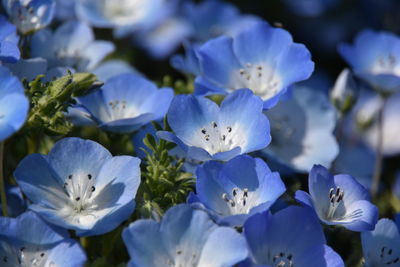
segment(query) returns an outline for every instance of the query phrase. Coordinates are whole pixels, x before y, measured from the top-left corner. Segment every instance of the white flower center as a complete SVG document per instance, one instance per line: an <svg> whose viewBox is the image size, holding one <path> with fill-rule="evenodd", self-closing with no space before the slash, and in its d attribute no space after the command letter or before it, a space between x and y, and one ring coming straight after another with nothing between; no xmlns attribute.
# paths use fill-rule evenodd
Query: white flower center
<svg viewBox="0 0 400 267"><path fill-rule="evenodd" d="M196 253L194 253L190 250L191 249L186 247L183 249L177 248L175 257L172 261L172 259L167 259L166 262L167 266L174 267L197 267L199 258Z"/></svg>
<svg viewBox="0 0 400 267"><path fill-rule="evenodd" d="M244 214L248 214L251 208L255 206L256 200L257 199L254 193L255 192L249 192L248 188L244 188L242 189L238 188L234 188L231 193L232 194L222 193L221 198L226 202L229 209L229 215Z"/></svg>
<svg viewBox="0 0 400 267"><path fill-rule="evenodd" d="M196 138L195 142L198 145L194 145L203 148L212 155L221 152L228 151L236 147L243 147L246 141L244 135L239 126L233 125L220 125L213 121L212 123L201 128L196 132L195 136Z"/></svg>
<svg viewBox="0 0 400 267"><path fill-rule="evenodd" d="M390 53L387 55L383 55L377 58L376 62L370 67L372 67L371 72L376 75L383 74L390 74L398 76L400 76L400 65L396 56Z"/></svg>
<svg viewBox="0 0 400 267"><path fill-rule="evenodd" d="M139 114L137 108L132 105L127 105L127 104L126 100L114 100L108 102L109 108L109 112L105 118L103 118L103 122L108 122L118 120L132 118L137 117Z"/></svg>
<svg viewBox="0 0 400 267"><path fill-rule="evenodd" d="M137 22L142 19L146 14L146 2L151 0L104 0L104 4L103 9L105 17L112 21L114 23L121 26Z"/></svg>
<svg viewBox="0 0 400 267"><path fill-rule="evenodd" d="M395 255L393 255L393 249L389 247L385 246L383 246L380 251L380 253L379 255L381 263L385 264L386 265L391 265L395 266L396 264L396 263L400 262L400 257Z"/></svg>
<svg viewBox="0 0 400 267"><path fill-rule="evenodd" d="M278 267L293 267L294 265L293 259L293 255L289 253L281 252L280 252L273 257L272 262L273 262L273 266Z"/></svg>
<svg viewBox="0 0 400 267"><path fill-rule="evenodd" d="M281 90L282 82L280 77L273 68L263 64L258 64L247 63L244 68L240 68L234 75L233 84L237 87L232 90L243 88L248 88L253 91L256 95L260 96L264 100L269 99L276 95Z"/></svg>
<svg viewBox="0 0 400 267"><path fill-rule="evenodd" d="M27 246L16 247L12 246L7 243L2 243L2 247L6 253L5 255L1 255L0 262L2 262L6 265L15 266L28 267L45 266L56 266L54 262L51 262L47 265L48 256L47 251L43 250L43 247L39 246L35 246L27 244Z"/></svg>

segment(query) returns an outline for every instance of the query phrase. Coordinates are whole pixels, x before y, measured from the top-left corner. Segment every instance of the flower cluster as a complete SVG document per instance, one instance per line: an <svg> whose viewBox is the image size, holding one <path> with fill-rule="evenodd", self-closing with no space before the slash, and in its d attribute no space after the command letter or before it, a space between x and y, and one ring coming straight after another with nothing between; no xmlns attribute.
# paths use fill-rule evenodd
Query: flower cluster
<svg viewBox="0 0 400 267"><path fill-rule="evenodd" d="M400 171L398 163L400 151L400 37L389 31L360 30L352 44L346 43L351 27L323 14L347 8L340 0L275 1L308 33L265 18L261 6L275 8L273 3L242 4L255 12L260 6L260 15L244 14L232 3L214 0L2 0L0 10L0 204L0 266L40 266L224 267L237 266L291 267L400 266ZM329 62L339 54L349 66L342 71ZM321 22L316 37L310 33L317 23L308 26L307 21ZM330 53L330 46L337 46L337 55ZM333 73L338 77L333 83L328 76ZM359 13L351 9L350 17ZM367 3L374 10L376 3Z"/></svg>

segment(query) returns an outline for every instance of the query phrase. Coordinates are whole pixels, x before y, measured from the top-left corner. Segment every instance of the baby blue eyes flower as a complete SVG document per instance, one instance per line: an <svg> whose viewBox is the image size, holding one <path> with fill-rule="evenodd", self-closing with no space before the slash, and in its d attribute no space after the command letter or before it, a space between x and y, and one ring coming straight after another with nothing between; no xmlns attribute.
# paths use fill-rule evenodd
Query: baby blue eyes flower
<svg viewBox="0 0 400 267"><path fill-rule="evenodd" d="M191 95L178 95L173 99L167 115L169 124L175 134L163 131L156 133L159 137L169 141L177 143L186 153L191 158L196 160L205 161L213 159L226 161L238 155L247 153L261 149L267 146L271 139L269 132L269 123L267 117L262 113L263 107L262 100L247 89L242 89L234 92L226 97L222 102L220 107L212 101L204 97L198 97Z"/></svg>
<svg viewBox="0 0 400 267"><path fill-rule="evenodd" d="M221 94L234 91L241 88L248 88L265 101L264 108L270 108L278 102L280 96L285 93L288 87L294 83L300 81L307 79L313 71L314 67L310 53L304 45L293 42L291 35L286 31L282 29L270 27L267 23L259 23L245 30L244 30L232 38L224 36L209 41L202 46L199 50L200 67L202 74L197 78L195 93L200 95L209 94Z"/></svg>
<svg viewBox="0 0 400 267"><path fill-rule="evenodd" d="M32 57L41 57L48 60L49 68L58 67L70 67L74 68L78 71L92 71L106 56L114 51L114 47L113 43L106 41L96 41L93 31L88 25L82 22L74 21L69 21L57 28L53 34L49 29L45 29L37 33L32 37L31 50Z"/></svg>
<svg viewBox="0 0 400 267"><path fill-rule="evenodd" d="M19 32L23 34L29 34L41 29L45 27L50 24L53 18L56 4L54 0L3 0L3 5L11 20L17 27Z"/></svg>
<svg viewBox="0 0 400 267"><path fill-rule="evenodd" d="M7 21L5 17L0 15L0 30L1 28L0 35L0 62L4 63L7 62L13 63L19 60L20 56L20 52L18 46L19 37L16 33L16 27L12 24Z"/></svg>
<svg viewBox="0 0 400 267"><path fill-rule="evenodd" d="M365 267L387 266L391 266L396 267L400 266L400 237L399 230L396 225L392 220L386 219L380 219L376 225L375 230L370 232L368 231L362 233L361 236L362 247L365 261Z"/></svg>
<svg viewBox="0 0 400 267"><path fill-rule="evenodd" d="M327 169L320 165L315 165L310 171L308 184L310 194L300 190L296 191L296 200L314 209L321 221L329 225L341 225L350 230L355 231L368 231L373 230L378 218L378 209L370 201L370 197L368 191L351 176L343 174L332 176Z"/></svg>
<svg viewBox="0 0 400 267"><path fill-rule="evenodd" d="M100 90L85 96L78 99L79 103L90 113L91 119L95 121L100 127L108 131L117 132L132 132L153 120L158 120L164 117L168 109L173 96L173 91L169 88L164 88L158 89L155 84L144 78L131 74L121 74L108 80Z"/></svg>
<svg viewBox="0 0 400 267"><path fill-rule="evenodd" d="M210 161L201 166L197 167L196 175L197 179L196 186L197 195L191 193L187 202L193 203L201 208L206 210L216 221L219 225L241 226L250 215L266 210L286 191L285 186L280 178L279 174L271 171L263 160L245 155L240 155L224 164L216 161Z"/></svg>
<svg viewBox="0 0 400 267"><path fill-rule="evenodd" d="M244 234L248 244L250 255L250 260L243 264L243 266L259 266L296 267L327 266L344 267L341 257L327 245L322 228L314 214L309 208L291 206L272 215L268 212L258 213L249 218L244 225Z"/></svg>
<svg viewBox="0 0 400 267"><path fill-rule="evenodd" d="M7 68L0 66L0 142L4 140L10 136L20 128L24 123L26 119L29 107L29 103L27 98L24 94L24 89L21 83L17 77L11 75L11 74Z"/></svg>
<svg viewBox="0 0 400 267"><path fill-rule="evenodd" d="M140 176L139 159L128 156L118 156L114 157L102 146L92 141L75 138L65 138L57 143L48 155L32 154L24 158L15 170L14 175L22 191L32 203L29 208L39 214L42 218L51 223L69 229L76 230L79 236L98 235L112 230L129 217L133 211L135 206L134 198L140 182Z"/></svg>
<svg viewBox="0 0 400 267"><path fill-rule="evenodd" d="M272 140L270 145L262 151L266 155L300 172L308 172L316 162L329 167L339 152L337 141L333 133L336 123L336 112L329 102L328 98L324 93L305 86L293 88L293 98L282 100L273 108L267 111L266 114L270 120Z"/></svg>
<svg viewBox="0 0 400 267"><path fill-rule="evenodd" d="M339 47L339 51L342 56L352 68L355 74L369 83L378 90L391 93L400 89L400 56L399 52L400 46L400 41L399 37L389 32L377 32L370 30L364 30L357 35L353 45L343 44Z"/></svg>
<svg viewBox="0 0 400 267"><path fill-rule="evenodd" d="M156 267L177 267L184 266L199 267L208 266L219 267L232 266L237 263L246 258L248 254L245 241L243 237L233 229L226 227L220 227L213 222L205 212L191 209L189 205L182 204L171 208L165 214L160 223L150 220L139 220L133 223L123 231L122 236L132 260L128 264L129 267L149 266Z"/></svg>
<svg viewBox="0 0 400 267"><path fill-rule="evenodd" d="M47 266L70 267L78 267L83 266L86 261L86 256L83 250L75 240L69 238L67 231L54 228L48 225L33 212L27 212L22 214L16 219L4 217L0 217L0 265L4 267L27 266Z"/></svg>
<svg viewBox="0 0 400 267"><path fill-rule="evenodd" d="M130 27L132 30L141 27L148 27L157 17L156 12L159 12L165 1L163 0L81 0L77 2L77 15L82 19L97 27L103 28L126 27Z"/></svg>

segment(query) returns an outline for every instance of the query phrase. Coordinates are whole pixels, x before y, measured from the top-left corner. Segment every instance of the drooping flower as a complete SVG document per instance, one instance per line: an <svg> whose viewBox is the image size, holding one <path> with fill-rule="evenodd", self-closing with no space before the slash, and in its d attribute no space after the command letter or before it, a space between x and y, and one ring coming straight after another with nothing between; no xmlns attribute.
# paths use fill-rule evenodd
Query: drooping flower
<svg viewBox="0 0 400 267"><path fill-rule="evenodd" d="M19 32L23 34L29 34L41 29L45 27L50 24L54 16L56 2L53 0L3 0L3 4L5 9L13 24L17 26Z"/></svg>
<svg viewBox="0 0 400 267"><path fill-rule="evenodd" d="M114 51L114 46L111 42L105 41L96 41L93 31L88 25L82 22L74 21L69 21L57 28L54 33L47 29L41 31L35 34L32 38L31 49L31 53L33 57L42 57L48 60L49 68L58 67L70 67L74 68L78 71L91 71L109 54Z"/></svg>
<svg viewBox="0 0 400 267"><path fill-rule="evenodd" d="M29 103L27 98L24 94L24 89L21 83L17 77L11 75L10 71L6 68L0 65L0 142L4 140L10 136L20 128L24 123L26 119L29 107Z"/></svg>
<svg viewBox="0 0 400 267"><path fill-rule="evenodd" d="M387 266L391 266L396 267L400 266L400 237L399 230L396 225L392 220L386 219L380 219L377 224L374 230L370 232L368 231L361 233L361 238L363 253L365 261L365 267Z"/></svg>
<svg viewBox="0 0 400 267"><path fill-rule="evenodd" d="M216 221L219 225L242 226L250 215L267 210L286 190L285 186L277 172L272 172L264 161L258 158L255 159L246 155L241 155L232 159L224 164L216 161L209 161L202 165L197 167L196 174L196 194L191 193L189 197L188 202L208 212Z"/></svg>
<svg viewBox="0 0 400 267"><path fill-rule="evenodd" d="M304 172L308 172L314 164L322 164L329 167L339 152L337 141L333 133L336 123L336 113L325 93L305 86L298 86L293 89L292 98L286 99L281 101L273 108L267 111L266 114L270 120L272 140L270 145L262 151L266 155L291 168L297 171Z"/></svg>
<svg viewBox="0 0 400 267"><path fill-rule="evenodd" d="M67 231L52 227L48 225L38 216L32 212L26 212L15 218L0 217L0 265L5 267L26 266L48 266L71 267L79 267L83 266L86 260L85 252L75 240L70 238Z"/></svg>
<svg viewBox="0 0 400 267"><path fill-rule="evenodd" d="M14 175L22 191L32 203L29 208L37 213L48 222L69 229L76 230L79 236L98 235L112 230L129 217L133 211L135 206L134 198L140 182L139 159L129 156L119 156L113 157L104 147L93 141L76 138L66 138L56 143L48 155L34 154L29 155L22 160L15 171Z"/></svg>
<svg viewBox="0 0 400 267"><path fill-rule="evenodd" d="M9 62L13 63L20 59L20 51L18 47L18 43L19 39L18 35L16 33L16 27L12 24L8 22L4 16L0 15L0 30L1 28L0 35L0 62L4 63L5 62Z"/></svg>
<svg viewBox="0 0 400 267"><path fill-rule="evenodd" d="M389 32L377 32L370 30L362 30L356 37L353 45L347 44L343 44L339 46L339 51L342 56L352 68L355 74L373 86L376 90L391 93L400 90L400 41L399 37Z"/></svg>
<svg viewBox="0 0 400 267"><path fill-rule="evenodd" d="M283 266L291 267L295 266L300 267L320 266L345 267L341 257L327 245L322 228L312 211L306 207L300 207L290 206L272 215L268 212L258 213L250 217L246 222L244 226L244 235L246 238L250 254L249 260L241 266Z"/></svg>
<svg viewBox="0 0 400 267"><path fill-rule="evenodd" d="M351 176L345 174L331 175L326 168L320 165L315 165L310 171L308 183L310 194L300 190L297 191L295 197L301 203L314 209L320 220L329 225L341 225L350 230L360 232L373 230L378 219L378 208L370 202L370 196L368 191Z"/></svg>
<svg viewBox="0 0 400 267"><path fill-rule="evenodd" d="M349 69L344 69L339 75L331 92L330 96L333 103L336 108L343 114L348 112L353 106L357 100L359 87L356 84Z"/></svg>
<svg viewBox="0 0 400 267"><path fill-rule="evenodd" d="M105 85L99 90L85 96L78 98L78 102L90 113L91 119L97 123L102 128L108 131L119 132L132 132L153 120L158 120L164 117L168 109L173 96L173 91L169 88L164 88L158 89L155 84L142 77L131 74L121 74L106 81Z"/></svg>
<svg viewBox="0 0 400 267"><path fill-rule="evenodd" d="M213 222L206 212L192 209L189 205L180 204L169 209L165 214L160 223L152 220L139 220L133 223L123 231L122 236L131 258L128 266L132 267L139 266L151 266L155 267L176 266L191 266L196 267L209 266L218 267L231 266L246 258L248 254L245 241L243 237L233 229L226 227L220 227Z"/></svg>
<svg viewBox="0 0 400 267"><path fill-rule="evenodd" d="M169 132L161 131L156 134L161 138L176 143L185 151L187 155L193 159L203 161L213 159L226 161L240 154L247 153L261 149L267 146L271 139L269 132L269 123L267 117L262 113L263 105L262 100L247 89L237 90L224 99L219 108L216 103L204 97L198 97L191 95L178 95L173 99L167 115L169 124L175 134Z"/></svg>
<svg viewBox="0 0 400 267"><path fill-rule="evenodd" d="M217 94L222 94L234 91L241 88L248 88L265 101L264 108L270 108L278 102L280 96L284 94L289 86L296 82L307 79L313 71L314 67L310 53L304 45L293 42L291 35L286 30L271 27L266 23L258 23L232 37L225 36L213 39L204 44L199 50L201 76L196 79L195 93L200 95Z"/></svg>

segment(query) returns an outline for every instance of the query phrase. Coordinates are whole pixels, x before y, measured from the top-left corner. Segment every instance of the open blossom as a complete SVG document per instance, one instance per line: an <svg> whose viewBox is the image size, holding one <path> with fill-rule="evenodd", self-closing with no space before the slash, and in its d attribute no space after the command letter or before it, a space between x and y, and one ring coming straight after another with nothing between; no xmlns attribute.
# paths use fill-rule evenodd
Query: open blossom
<svg viewBox="0 0 400 267"><path fill-rule="evenodd" d="M19 266L24 267L37 266L42 267L47 266L70 267L79 267L84 266L86 259L85 253L78 243L73 239L69 238L69 233L65 230L55 228L45 223L41 218L31 211L28 211L15 218L0 217L0 265L4 267L14 267Z"/></svg>
<svg viewBox="0 0 400 267"><path fill-rule="evenodd" d="M250 255L249 260L244 263L240 266L253 266L302 267L321 266L338 267L344 267L344 264L340 256L327 245L322 228L317 219L309 208L291 206L272 215L268 212L258 213L250 217L246 222L244 226L244 233L249 249Z"/></svg>
<svg viewBox="0 0 400 267"><path fill-rule="evenodd" d="M240 261L245 259L248 254L245 241L243 237L233 229L216 225L204 211L191 209L189 205L182 204L173 207L168 210L163 217L161 223L151 220L139 220L131 224L123 232L122 236L131 258L128 267L135 267L147 266L158 267L178 267L182 266L201 267L207 266L218 267L232 266Z"/></svg>
<svg viewBox="0 0 400 267"><path fill-rule="evenodd" d="M400 266L400 236L399 229L393 221L389 219L380 219L376 225L375 230L363 232L361 236L362 247L365 261L365 267L369 267L386 266L396 267Z"/></svg>
<svg viewBox="0 0 400 267"><path fill-rule="evenodd" d="M213 159L226 161L238 155L258 150L267 146L271 139L269 132L269 123L267 117L262 113L263 105L262 100L247 89L242 89L234 92L226 97L219 106L214 102L204 97L198 97L191 95L178 95L173 99L169 110L167 114L169 124L175 134L163 131L156 133L160 138L177 143L183 149L187 155L193 159L203 161Z"/></svg>
<svg viewBox="0 0 400 267"><path fill-rule="evenodd" d="M139 159L129 156L119 156L113 157L105 148L93 141L76 138L65 138L58 142L53 148L48 155L32 154L23 159L15 171L14 175L23 192L32 203L29 208L37 213L48 222L69 229L76 230L79 236L98 235L112 230L129 217L133 211L135 206L134 198L140 182L140 176Z"/></svg>
<svg viewBox="0 0 400 267"><path fill-rule="evenodd" d="M16 32L16 27L8 21L4 16L0 15L0 30L1 28L0 35L0 63L10 62L13 63L20 59L20 51L18 47L19 38Z"/></svg>
<svg viewBox="0 0 400 267"><path fill-rule="evenodd" d="M355 74L366 81L379 91L382 91L390 93L400 90L400 38L394 34L389 32L378 32L367 29L360 32L356 37L353 44L343 44L339 46L339 51L342 56L352 68Z"/></svg>
<svg viewBox="0 0 400 267"><path fill-rule="evenodd" d="M374 229L378 218L378 208L370 202L370 197L368 191L351 176L345 174L331 175L326 168L320 165L315 165L310 171L308 183L309 187L309 194L303 191L298 190L295 197L298 201L314 209L321 221L329 225L341 225L352 231L370 231Z"/></svg>
<svg viewBox="0 0 400 267"><path fill-rule="evenodd" d="M168 88L162 88L158 89L156 85L150 81L134 74L122 74L113 77L106 81L103 87L96 91L78 99L80 106L84 108L89 114L90 119L94 121L98 126L107 131L127 133L137 130L142 126L154 120L162 119L165 115L170 105L173 95L172 89Z"/></svg>
<svg viewBox="0 0 400 267"><path fill-rule="evenodd" d="M312 74L314 67L310 53L304 45L293 42L291 35L285 30L278 28L274 28L265 23L258 23L232 37L223 36L206 42L198 51L201 74L196 80L195 94L203 95L218 94L223 94L231 92L241 88L248 88L264 100L264 108L269 108L275 105L279 99L293 83L307 79Z"/></svg>
<svg viewBox="0 0 400 267"><path fill-rule="evenodd" d="M197 168L196 173L196 194L191 193L188 199L188 202L206 211L221 225L238 226L242 226L247 218L253 214L263 211L268 210L274 203L286 190L285 186L277 172L272 172L264 161L258 158L255 159L246 155L241 155L232 159L224 164L216 161L209 161Z"/></svg>

